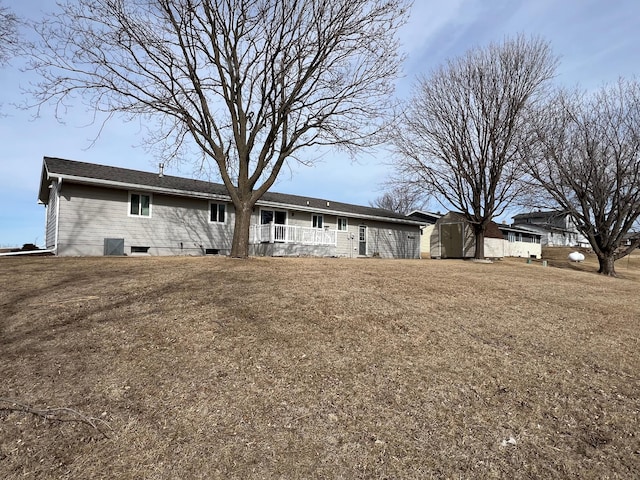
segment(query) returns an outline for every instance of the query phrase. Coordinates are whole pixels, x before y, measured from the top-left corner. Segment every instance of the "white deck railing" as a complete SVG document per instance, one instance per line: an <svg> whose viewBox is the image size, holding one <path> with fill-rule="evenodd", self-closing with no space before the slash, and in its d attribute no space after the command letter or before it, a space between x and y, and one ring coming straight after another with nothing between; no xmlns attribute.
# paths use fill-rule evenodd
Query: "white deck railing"
<svg viewBox="0 0 640 480"><path fill-rule="evenodd" d="M260 225L251 225L250 230L250 243L293 243L311 245L337 245L337 230L315 228L285 225L271 223Z"/></svg>

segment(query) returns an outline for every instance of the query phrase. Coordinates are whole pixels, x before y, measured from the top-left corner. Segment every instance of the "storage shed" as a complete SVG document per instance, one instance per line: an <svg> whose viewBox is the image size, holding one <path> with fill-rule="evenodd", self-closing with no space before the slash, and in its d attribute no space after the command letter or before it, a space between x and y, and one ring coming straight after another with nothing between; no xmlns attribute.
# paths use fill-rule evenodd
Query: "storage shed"
<svg viewBox="0 0 640 480"><path fill-rule="evenodd" d="M430 252L431 258L441 259L454 258L473 258L475 253L475 237L473 227L465 217L460 212L448 212L436 221L430 239ZM485 234L485 258L524 257L541 258L540 234L526 229L501 225L491 222L487 227Z"/></svg>

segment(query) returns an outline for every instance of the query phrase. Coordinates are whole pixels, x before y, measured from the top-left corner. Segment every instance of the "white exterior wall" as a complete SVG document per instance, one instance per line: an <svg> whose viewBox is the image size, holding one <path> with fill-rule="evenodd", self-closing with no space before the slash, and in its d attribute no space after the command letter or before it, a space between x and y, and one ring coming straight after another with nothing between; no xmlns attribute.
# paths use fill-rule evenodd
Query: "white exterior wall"
<svg viewBox="0 0 640 480"><path fill-rule="evenodd" d="M521 241L509 242L505 240L504 242L505 246L505 256L514 257L530 258L531 256L535 256L535 258L541 258L542 254L541 244L537 243L525 242Z"/></svg>
<svg viewBox="0 0 640 480"><path fill-rule="evenodd" d="M505 244L508 243L504 239L492 238L485 238L484 243L484 249L485 257L490 258L502 258L507 255L505 255ZM471 256L476 253L474 251Z"/></svg>
<svg viewBox="0 0 640 480"><path fill-rule="evenodd" d="M510 241L502 239L492 238L485 238L485 256L489 258L518 257L529 258L534 255L536 259L541 257L541 244L521 241Z"/></svg>
<svg viewBox="0 0 640 480"><path fill-rule="evenodd" d="M427 225L423 230L420 239L420 248L421 258L429 258L431 253L431 236L434 230L435 225Z"/></svg>

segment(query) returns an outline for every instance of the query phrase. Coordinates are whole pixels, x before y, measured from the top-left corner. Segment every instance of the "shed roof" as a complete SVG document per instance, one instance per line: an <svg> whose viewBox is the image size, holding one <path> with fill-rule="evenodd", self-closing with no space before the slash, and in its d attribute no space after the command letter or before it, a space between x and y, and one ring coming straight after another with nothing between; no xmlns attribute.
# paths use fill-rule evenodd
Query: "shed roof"
<svg viewBox="0 0 640 480"><path fill-rule="evenodd" d="M214 199L218 198L231 199L224 184L148 172L51 157L44 157L39 194L39 200L44 203L48 203L48 187L50 178L60 178L71 182L117 188L147 190L171 195ZM425 223L388 210L310 197L272 192L266 192L257 205L287 208L296 207L300 210L351 216L351 217L366 218L416 225Z"/></svg>

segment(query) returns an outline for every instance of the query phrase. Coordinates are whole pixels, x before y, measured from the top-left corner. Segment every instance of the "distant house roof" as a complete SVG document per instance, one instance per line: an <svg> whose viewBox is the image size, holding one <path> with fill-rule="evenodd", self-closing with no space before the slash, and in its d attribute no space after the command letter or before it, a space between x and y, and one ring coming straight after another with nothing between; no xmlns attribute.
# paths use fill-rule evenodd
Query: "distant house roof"
<svg viewBox="0 0 640 480"><path fill-rule="evenodd" d="M543 236L542 235L539 230L536 229L534 225L528 226L526 227L518 225L519 226L511 226L502 224L498 224L499 229L504 232L509 232L522 233L539 237Z"/></svg>
<svg viewBox="0 0 640 480"><path fill-rule="evenodd" d="M135 170L50 157L44 157L41 181L38 198L43 203L47 203L49 198L48 190L50 178L58 178L76 183L124 189L134 189L188 197L231 200L227 190L223 184ZM311 197L271 192L266 192L257 205L287 208L299 206L301 210L379 220L416 225L422 225L424 222L384 209L356 205Z"/></svg>
<svg viewBox="0 0 640 480"><path fill-rule="evenodd" d="M514 223L517 223L518 220L529 219L538 219L558 218L563 217L569 214L569 211L559 210L547 210L545 211L536 211L524 213L517 214L513 216Z"/></svg>
<svg viewBox="0 0 640 480"><path fill-rule="evenodd" d="M442 217L442 213L436 213L418 210L415 210L408 214L409 218L414 218L428 224L435 224L440 217Z"/></svg>

